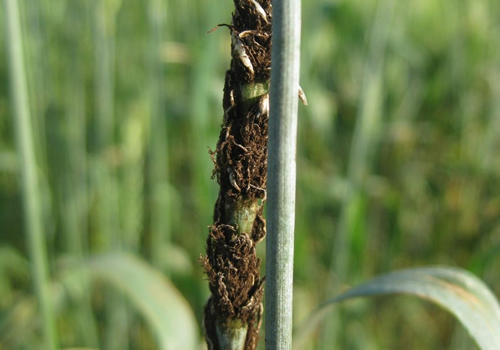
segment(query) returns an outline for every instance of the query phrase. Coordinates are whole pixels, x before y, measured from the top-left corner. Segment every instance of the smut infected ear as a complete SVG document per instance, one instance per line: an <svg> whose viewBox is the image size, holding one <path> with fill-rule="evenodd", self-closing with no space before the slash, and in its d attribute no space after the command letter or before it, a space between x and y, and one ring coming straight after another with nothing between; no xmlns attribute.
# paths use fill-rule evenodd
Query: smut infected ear
<svg viewBox="0 0 500 350"><path fill-rule="evenodd" d="M223 100L223 121L217 147L211 154L215 166L213 176L218 182L220 189L214 212L214 223L210 226L205 255L201 261L208 278L211 296L205 308L204 326L207 343L210 349L224 349L228 342L241 343L241 349L256 349L263 309L262 304L264 279L260 275L261 262L256 253L256 244L264 239L266 232L263 211L266 198L268 121L269 117L269 87L271 60L271 36L272 6L270 0L234 0L234 11L231 25L219 25L230 29L232 63L225 77Z"/></svg>

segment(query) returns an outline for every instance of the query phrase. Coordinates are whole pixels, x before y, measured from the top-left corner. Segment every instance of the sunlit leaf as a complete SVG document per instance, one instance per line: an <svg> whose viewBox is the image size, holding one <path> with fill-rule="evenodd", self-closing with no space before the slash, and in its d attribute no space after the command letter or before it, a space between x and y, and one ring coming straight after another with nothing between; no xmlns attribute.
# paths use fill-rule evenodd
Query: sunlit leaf
<svg viewBox="0 0 500 350"><path fill-rule="evenodd" d="M144 318L158 341L159 349L166 350L189 349L198 349L199 336L196 320L189 305L173 284L164 276L138 258L128 254L120 254L116 253L97 256L77 264L65 263L66 267L60 275L57 281L53 282L51 294L55 308L58 312L67 307L68 298L79 300L83 296L85 287L89 282L97 281L112 288L126 297L132 307L136 309ZM17 348L32 341L33 331L36 326L36 303L32 295L21 298L8 309L3 320L0 320L0 338L8 345Z"/></svg>
<svg viewBox="0 0 500 350"><path fill-rule="evenodd" d="M482 349L489 350L500 350L500 306L496 298L484 283L469 272L456 268L430 267L398 271L377 277L338 296L322 304L313 314L305 325L298 329L296 346L305 340L326 315L331 305L346 300L358 297L394 294L410 294L434 302L454 315L463 325L467 329L471 336Z"/></svg>
<svg viewBox="0 0 500 350"><path fill-rule="evenodd" d="M88 264L91 279L96 278L110 285L125 295L133 306L143 315L154 333L162 349L170 350L185 349L197 349L199 336L195 317L189 305L173 284L161 274L148 265L132 255L122 254L108 254L91 259Z"/></svg>

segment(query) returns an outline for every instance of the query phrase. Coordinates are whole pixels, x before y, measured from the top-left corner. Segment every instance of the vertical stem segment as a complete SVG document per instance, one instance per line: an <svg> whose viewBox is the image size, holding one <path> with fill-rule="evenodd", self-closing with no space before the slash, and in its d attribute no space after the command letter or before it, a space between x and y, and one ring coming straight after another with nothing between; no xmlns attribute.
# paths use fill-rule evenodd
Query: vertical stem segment
<svg viewBox="0 0 500 350"><path fill-rule="evenodd" d="M219 196L215 205L214 218L207 241L207 255L202 260L209 282L211 296L205 308L204 325L206 340L210 349L251 350L256 348L262 312L263 280L260 276L260 261L256 254L256 244L265 237L265 222L263 218L263 206L266 198L268 121L269 117L269 88L271 57L271 31L272 11L271 0L234 0L235 9L231 25L219 25L230 28L232 61L225 78L223 104L224 113L222 127L216 150L212 154L215 165L214 175L220 186Z"/></svg>
<svg viewBox="0 0 500 350"><path fill-rule="evenodd" d="M24 64L23 41L21 32L18 0L4 0L5 18L8 35L8 46L10 69L10 82L15 119L14 123L16 131L16 136L21 168L24 209L25 213L25 222L34 283L39 305L42 325L44 333L44 348L50 350L57 348L57 341L55 320L50 295L50 289L48 273L48 264L44 239L40 192L39 188L30 114L28 100L27 85Z"/></svg>
<svg viewBox="0 0 500 350"><path fill-rule="evenodd" d="M300 48L300 0L273 0L274 21L273 26L272 69L271 80L269 134L269 155L268 194L269 200L267 210L268 229L266 261L266 349L292 349L292 315L294 227L295 209L297 113L299 82Z"/></svg>

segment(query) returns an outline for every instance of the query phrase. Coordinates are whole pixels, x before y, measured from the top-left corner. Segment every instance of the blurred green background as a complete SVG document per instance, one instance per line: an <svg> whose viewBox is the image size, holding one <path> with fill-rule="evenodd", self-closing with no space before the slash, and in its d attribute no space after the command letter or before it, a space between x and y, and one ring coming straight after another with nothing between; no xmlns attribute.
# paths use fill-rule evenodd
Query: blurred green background
<svg viewBox="0 0 500 350"><path fill-rule="evenodd" d="M401 268L436 264L462 267L477 274L500 296L500 137L500 3L496 0L328 0L304 0L303 5L301 83L310 105L299 107L298 172L295 269L295 318L298 325L318 304L339 291L381 273ZM223 113L221 104L224 75L230 61L230 38L226 28L207 34L216 24L231 22L231 0L19 0L26 70L44 222L45 243L54 291L65 291L61 278L71 261L117 251L131 252L164 273L188 300L200 324L208 287L197 260L202 253L218 191L208 151L215 148ZM9 92L7 33L2 12L0 36L0 349L41 349L41 326L38 320L23 216L19 161L14 134L15 118ZM336 345L341 349L476 349L463 330L444 310L406 297L351 302L341 308L341 331ZM81 297L67 300L64 292L53 293L61 348L98 346L102 349L157 349L149 328L124 299L116 296L114 306L104 302L112 291L98 283ZM320 331L310 349L334 348ZM264 258L265 243L258 250Z"/></svg>

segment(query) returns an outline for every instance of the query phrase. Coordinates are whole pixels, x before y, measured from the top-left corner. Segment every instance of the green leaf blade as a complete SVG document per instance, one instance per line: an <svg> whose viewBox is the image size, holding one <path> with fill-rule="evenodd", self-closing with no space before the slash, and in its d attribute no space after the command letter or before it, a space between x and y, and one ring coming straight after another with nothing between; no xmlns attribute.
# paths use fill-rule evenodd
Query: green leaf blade
<svg viewBox="0 0 500 350"><path fill-rule="evenodd" d="M199 338L197 324L192 310L184 298L173 284L161 274L139 259L130 254L108 254L90 259L88 266L92 279L99 279L123 293L145 318L157 338L161 349L169 350L186 349L197 349Z"/></svg>
<svg viewBox="0 0 500 350"><path fill-rule="evenodd" d="M311 318L307 329L301 330L299 338L302 341L322 319L331 305L347 300L360 297L394 294L406 294L415 296L432 302L447 310L460 321L481 349L488 350L500 349L500 306L494 295L480 279L468 272L457 268L437 267L428 267L403 270L382 275L353 288L321 305Z"/></svg>

